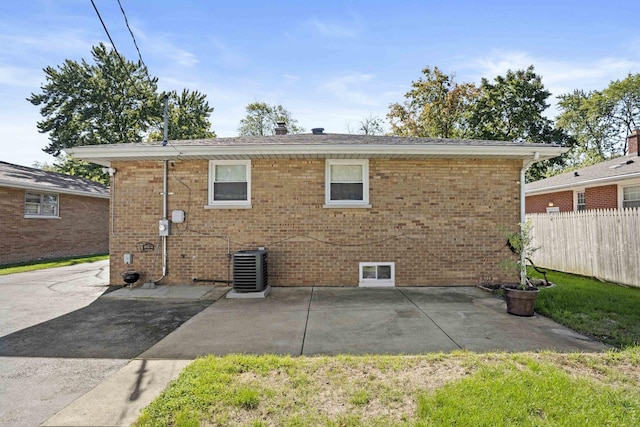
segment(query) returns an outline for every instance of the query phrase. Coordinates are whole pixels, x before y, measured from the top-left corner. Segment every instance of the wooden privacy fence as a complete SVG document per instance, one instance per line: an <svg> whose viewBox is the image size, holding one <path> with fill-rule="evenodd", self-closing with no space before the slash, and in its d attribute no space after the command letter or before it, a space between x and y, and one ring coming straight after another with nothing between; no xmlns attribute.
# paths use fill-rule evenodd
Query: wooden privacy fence
<svg viewBox="0 0 640 427"><path fill-rule="evenodd" d="M529 214L526 219L531 222L532 247L539 248L533 255L533 260L538 266L560 271L595 277L600 279L632 286L640 287L640 208L616 210L593 210L552 214Z"/></svg>

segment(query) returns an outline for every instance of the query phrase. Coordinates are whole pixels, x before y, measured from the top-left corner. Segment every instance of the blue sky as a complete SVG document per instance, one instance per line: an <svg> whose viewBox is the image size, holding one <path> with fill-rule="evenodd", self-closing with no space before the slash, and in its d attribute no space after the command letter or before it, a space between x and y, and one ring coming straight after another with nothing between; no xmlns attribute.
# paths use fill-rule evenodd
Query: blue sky
<svg viewBox="0 0 640 427"><path fill-rule="evenodd" d="M448 73L455 73L458 82L479 82L482 77L491 79L509 70L534 65L547 89L555 96L577 89L602 89L612 81L640 71L640 31L636 22L640 13L638 0L580 1L394 1L292 1L264 2L236 0L232 2L209 1L121 0L150 74L158 77L160 90L187 89L202 91L215 109L210 119L218 136L234 136L247 104L256 100L285 106L304 128L324 127L326 132L345 133L367 115L385 117L391 102L400 102L425 66L436 66ZM49 142L36 128L40 111L25 99L44 83L43 67L60 65L66 59L89 59L92 45L109 41L89 0L33 0L26 2L4 2L0 19L0 127L3 147L0 160L30 166L36 161L52 163L54 158L41 151ZM94 0L120 53L132 61L138 57L116 0ZM555 116L554 104L547 113Z"/></svg>

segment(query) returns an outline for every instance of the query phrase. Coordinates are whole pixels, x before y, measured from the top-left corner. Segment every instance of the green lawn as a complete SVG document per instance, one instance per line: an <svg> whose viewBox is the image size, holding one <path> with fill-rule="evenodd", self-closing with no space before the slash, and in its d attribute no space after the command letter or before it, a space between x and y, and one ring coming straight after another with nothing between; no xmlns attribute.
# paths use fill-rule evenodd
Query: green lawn
<svg viewBox="0 0 640 427"><path fill-rule="evenodd" d="M640 345L640 288L629 288L581 276L559 272L549 271L547 275L549 280L554 283L555 287L540 291L535 311L578 332L585 334L605 343L621 348L628 346ZM530 270L530 274L537 278L542 276Z"/></svg>
<svg viewBox="0 0 640 427"><path fill-rule="evenodd" d="M97 255L85 257L74 257L48 260L37 262L24 263L5 265L0 265L0 276L10 274L31 271L50 268L60 267L72 265L89 262L92 262L109 259L109 254L104 254L102 255Z"/></svg>
<svg viewBox="0 0 640 427"><path fill-rule="evenodd" d="M540 353L499 353L479 354L463 352L417 356L306 357L256 356L236 355L200 358L186 368L155 401L146 408L137 422L137 426L172 425L176 426L227 425L254 426L427 426L455 425L462 426L566 426L589 425L640 426L640 331L640 289L628 288L584 277L550 271L548 277L557 286L540 291L536 311L573 329L619 348L610 352L593 354L544 352Z"/></svg>
<svg viewBox="0 0 640 427"><path fill-rule="evenodd" d="M200 358L183 370L179 377L153 402L145 409L135 426L197 426L222 425L259 426L419 426L577 426L587 425L640 426L640 347L625 350L597 354L517 353L478 354L463 352L419 356L297 357L232 355Z"/></svg>

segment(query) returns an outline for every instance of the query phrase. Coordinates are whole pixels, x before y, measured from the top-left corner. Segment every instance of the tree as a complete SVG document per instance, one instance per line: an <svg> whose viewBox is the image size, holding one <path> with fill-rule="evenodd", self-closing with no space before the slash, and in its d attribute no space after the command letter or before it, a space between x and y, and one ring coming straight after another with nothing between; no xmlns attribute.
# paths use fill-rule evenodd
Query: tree
<svg viewBox="0 0 640 427"><path fill-rule="evenodd" d="M450 138L465 137L467 133L465 119L465 113L474 102L478 94L477 88L472 83L456 84L454 75L446 75L436 67L432 68L427 67L421 71L425 75L412 84L412 89L404 95L406 99L402 104L396 103L390 105L390 110L387 116L390 121L392 134L402 136L435 137Z"/></svg>
<svg viewBox="0 0 640 427"><path fill-rule="evenodd" d="M549 105L547 101L551 94L545 89L541 79L534 71L534 67L530 66L525 70L507 71L506 76L497 76L492 84L485 78L481 79L480 94L467 113L469 130L469 136L475 139L480 139L504 141L517 141L537 143L554 143L564 146L571 146L575 141L561 129L554 128L553 121L542 115ZM562 167L565 158L557 158L551 160L534 164L528 171L528 181L539 179L545 177L548 169Z"/></svg>
<svg viewBox="0 0 640 427"><path fill-rule="evenodd" d="M348 133L354 133L364 135L380 135L384 134L383 125L383 120L376 116L372 116L371 114L368 116L363 118L359 123L358 128L353 132L349 126L347 126Z"/></svg>
<svg viewBox="0 0 640 427"><path fill-rule="evenodd" d="M61 153L56 159L52 165L45 162L34 162L33 167L47 171L61 173L67 175L83 177L84 178L107 185L109 185L109 175L102 172L101 167L84 161L79 160Z"/></svg>
<svg viewBox="0 0 640 427"><path fill-rule="evenodd" d="M609 86L603 90L603 94L605 101L605 106L608 101L610 108L610 114L617 136L618 140L621 140L622 154L627 152L628 150L626 137L640 124L640 74L630 74L624 79L611 82Z"/></svg>
<svg viewBox="0 0 640 427"><path fill-rule="evenodd" d="M163 127L163 96L157 94L157 78L149 76L147 69L142 64L128 61L113 49L109 49L102 43L92 48L92 65L83 59L79 62L68 60L56 68L47 66L44 70L46 81L40 94L32 94L27 100L40 108L43 119L36 124L40 132L48 133L50 144L42 150L57 157L63 149L75 146L141 142ZM213 109L207 103L203 94L184 90L179 97L176 92L170 92L170 138L177 139L201 138L216 136L210 130L209 116ZM108 179L99 166L87 164L80 167L78 161L64 156L56 167L89 178L102 175L102 180Z"/></svg>
<svg viewBox="0 0 640 427"><path fill-rule="evenodd" d="M275 135L278 122L284 122L288 133L301 133L306 130L299 126L297 120L292 117L290 112L281 105L269 105L264 102L258 101L246 105L246 111L247 115L241 120L238 129L239 136L258 136Z"/></svg>
<svg viewBox="0 0 640 427"><path fill-rule="evenodd" d="M600 91L593 91L586 93L581 90L576 90L572 93L559 96L559 103L560 113L557 119L557 125L576 139L576 145L570 154L570 161L574 167L583 166L596 163L622 155L628 151L627 142L627 137L640 122L640 74L630 74L624 79L611 82L608 87Z"/></svg>
<svg viewBox="0 0 640 427"><path fill-rule="evenodd" d="M49 133L50 144L43 151L55 156L59 155L62 149L75 146L105 144L142 141L151 126L161 120L157 97L157 78L148 78L147 69L140 64L127 61L102 43L92 48L92 54L95 64L89 64L84 59L79 63L68 59L59 68L47 67L44 70L47 83L41 87L43 94L33 94L27 99L34 105L41 106L40 112L44 119L36 124L41 133Z"/></svg>
<svg viewBox="0 0 640 427"><path fill-rule="evenodd" d="M206 96L197 91L191 92L185 88L179 96L175 90L168 93L168 140L198 139L215 138L216 136L215 132L211 131L211 124L208 118L214 109L210 106L206 100ZM164 124L160 123L158 127L148 138L152 141L156 141L164 139ZM164 95L161 95L158 102L164 109Z"/></svg>
<svg viewBox="0 0 640 427"><path fill-rule="evenodd" d="M559 96L559 101L558 105L561 112L556 121L556 126L562 129L575 138L576 143L568 156L568 162L574 167L579 167L594 164L613 157L617 151L614 143L615 129L611 113L611 104L607 102L602 92L594 91L587 93L581 90L576 90L572 93Z"/></svg>

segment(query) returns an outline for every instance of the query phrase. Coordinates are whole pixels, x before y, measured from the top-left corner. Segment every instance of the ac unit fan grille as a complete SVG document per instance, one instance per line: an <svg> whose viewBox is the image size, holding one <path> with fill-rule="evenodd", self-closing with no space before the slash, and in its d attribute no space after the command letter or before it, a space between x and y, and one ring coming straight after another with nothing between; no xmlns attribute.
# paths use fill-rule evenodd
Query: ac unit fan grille
<svg viewBox="0 0 640 427"><path fill-rule="evenodd" d="M266 288L268 284L267 265L267 253L262 249L257 251L242 251L234 253L233 258L233 289L239 292L252 292L261 291Z"/></svg>

